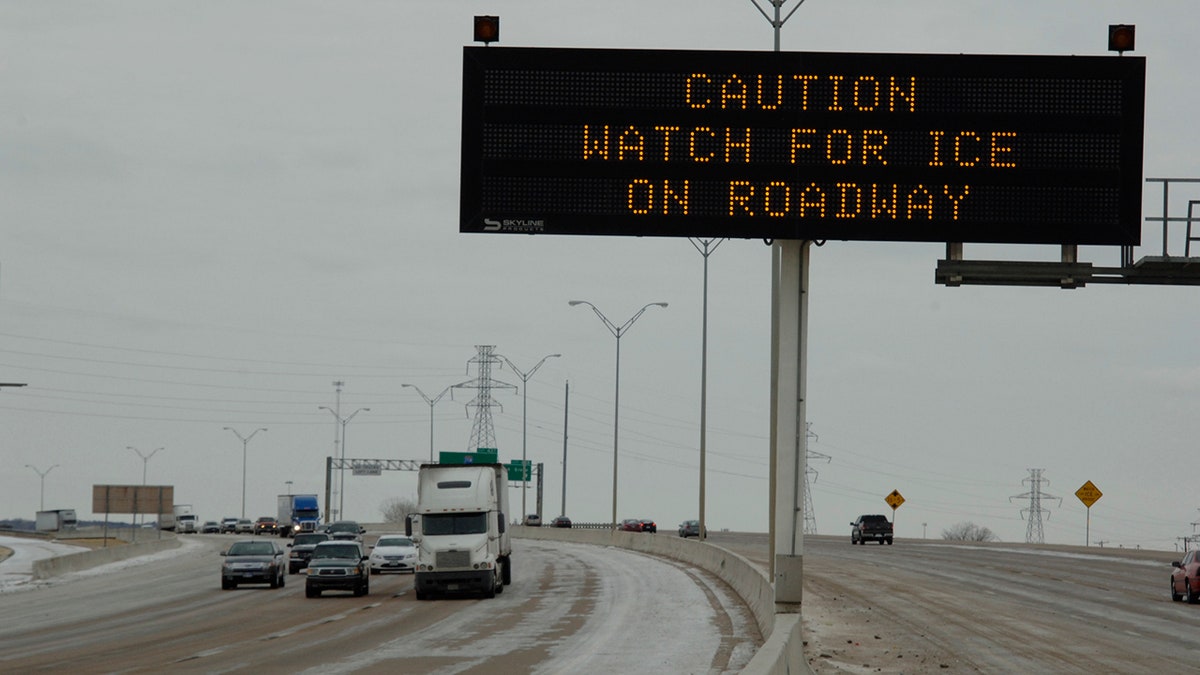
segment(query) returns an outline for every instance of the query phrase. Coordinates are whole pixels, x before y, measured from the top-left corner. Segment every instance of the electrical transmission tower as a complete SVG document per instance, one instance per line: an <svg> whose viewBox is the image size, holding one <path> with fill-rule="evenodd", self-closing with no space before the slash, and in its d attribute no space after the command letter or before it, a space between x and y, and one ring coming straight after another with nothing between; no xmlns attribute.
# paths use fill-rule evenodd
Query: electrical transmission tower
<svg viewBox="0 0 1200 675"><path fill-rule="evenodd" d="M811 423L806 423L805 454L806 460L805 471L806 485L805 483L803 533L817 535L817 529L814 509L811 496L812 490L812 485L818 477L818 472L810 466L813 459L822 459L829 463L832 457L809 449L808 444L809 439L817 440L817 435L811 431Z"/></svg>
<svg viewBox="0 0 1200 675"><path fill-rule="evenodd" d="M469 408L474 407L475 411L471 437L468 446L468 452L475 452L482 448L497 449L491 407L503 408L492 399L491 392L496 388L517 390L516 386L492 379L491 374L492 366L502 364L501 358L494 354L494 346L484 345L477 345L477 355L468 362L468 375L472 364L476 366L478 374L476 378L453 386L453 389L466 388L478 390L475 397L465 405Z"/></svg>
<svg viewBox="0 0 1200 675"><path fill-rule="evenodd" d="M1041 507L1042 500L1058 500L1060 507L1062 499L1042 491L1042 485L1049 485L1048 479L1042 478L1043 469L1029 469L1030 477L1023 479L1022 483L1029 483L1032 488L1029 492L1010 497L1010 502L1014 499L1029 499L1029 507L1021 510L1022 515L1027 521L1026 543L1044 543L1044 535L1042 521L1042 514L1045 513L1048 520L1050 511Z"/></svg>

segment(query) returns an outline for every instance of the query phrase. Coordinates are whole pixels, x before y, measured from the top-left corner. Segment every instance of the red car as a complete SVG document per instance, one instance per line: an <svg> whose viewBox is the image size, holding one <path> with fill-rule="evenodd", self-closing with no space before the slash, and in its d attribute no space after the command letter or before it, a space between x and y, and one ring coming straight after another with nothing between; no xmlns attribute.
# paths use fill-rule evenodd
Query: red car
<svg viewBox="0 0 1200 675"><path fill-rule="evenodd" d="M1200 550L1193 550L1187 552L1182 562L1176 561L1172 563L1174 569L1171 576L1171 586L1170 593L1172 600L1179 601L1186 598L1188 603L1194 604L1200 601Z"/></svg>
<svg viewBox="0 0 1200 675"><path fill-rule="evenodd" d="M625 519L620 524L619 529L623 531L637 532L641 532L643 529L642 521L639 519Z"/></svg>

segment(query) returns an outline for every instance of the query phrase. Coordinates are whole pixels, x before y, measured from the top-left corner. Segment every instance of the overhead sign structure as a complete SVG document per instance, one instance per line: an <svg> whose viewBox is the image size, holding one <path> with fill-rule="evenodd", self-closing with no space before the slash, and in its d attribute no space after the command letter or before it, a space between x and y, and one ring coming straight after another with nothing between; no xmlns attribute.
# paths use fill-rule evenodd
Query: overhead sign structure
<svg viewBox="0 0 1200 675"><path fill-rule="evenodd" d="M893 490L885 499L885 501L894 511L900 507L905 501L904 497L897 490Z"/></svg>
<svg viewBox="0 0 1200 675"><path fill-rule="evenodd" d="M1103 496L1101 491L1088 479L1075 493L1078 499L1089 509L1099 498Z"/></svg>
<svg viewBox="0 0 1200 675"><path fill-rule="evenodd" d="M460 232L791 239L1134 245L1140 243L1145 64L1141 57L953 55L796 52L736 52L464 47Z"/></svg>
<svg viewBox="0 0 1200 675"><path fill-rule="evenodd" d="M352 475L357 476L382 476L383 463L378 461L370 460L355 460L351 463Z"/></svg>
<svg viewBox="0 0 1200 675"><path fill-rule="evenodd" d="M498 463L498 452L496 449L484 448L479 448L479 451L474 453L468 452L459 452L443 451L439 453L439 463L448 464L491 464Z"/></svg>
<svg viewBox="0 0 1200 675"><path fill-rule="evenodd" d="M516 482L529 482L532 474L531 468L532 464L532 460L515 460L510 463L505 465L507 473L507 480Z"/></svg>

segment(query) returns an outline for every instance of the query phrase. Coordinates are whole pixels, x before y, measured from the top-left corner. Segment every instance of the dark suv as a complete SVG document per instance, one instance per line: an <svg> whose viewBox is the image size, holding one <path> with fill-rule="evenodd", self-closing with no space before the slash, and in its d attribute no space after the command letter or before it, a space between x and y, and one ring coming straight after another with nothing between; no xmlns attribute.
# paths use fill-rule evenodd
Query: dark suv
<svg viewBox="0 0 1200 675"><path fill-rule="evenodd" d="M288 559L289 573L295 574L301 569L306 567L312 555L313 550L319 543L330 539L329 535L322 533L299 533L294 536L294 540L287 545L291 549Z"/></svg>
<svg viewBox="0 0 1200 675"><path fill-rule="evenodd" d="M332 540L319 543L315 546L308 564L306 583L306 597L312 598L319 597L324 590L343 590L352 591L355 597L367 595L369 591L369 570L368 559L360 542L344 540Z"/></svg>
<svg viewBox="0 0 1200 675"><path fill-rule="evenodd" d="M362 535L366 531L356 521L337 521L325 526L324 531L329 535L331 539L342 540L362 541Z"/></svg>

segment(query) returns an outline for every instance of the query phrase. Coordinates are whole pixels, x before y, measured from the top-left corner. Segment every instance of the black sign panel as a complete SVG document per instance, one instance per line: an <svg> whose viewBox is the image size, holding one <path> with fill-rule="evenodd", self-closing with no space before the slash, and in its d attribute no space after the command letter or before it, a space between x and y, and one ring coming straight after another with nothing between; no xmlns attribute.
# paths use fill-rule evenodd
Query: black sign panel
<svg viewBox="0 0 1200 675"><path fill-rule="evenodd" d="M1145 60L1131 57L716 52L465 47L460 231L471 232L853 240L1133 245L1140 242Z"/></svg>

